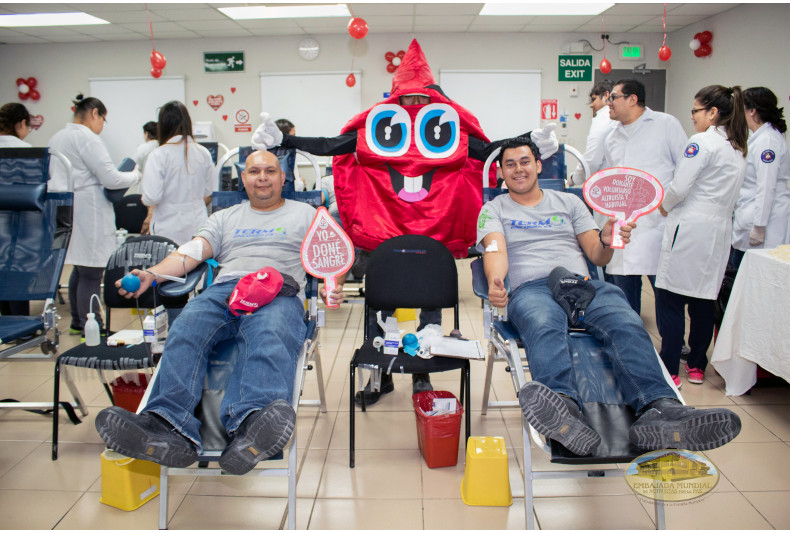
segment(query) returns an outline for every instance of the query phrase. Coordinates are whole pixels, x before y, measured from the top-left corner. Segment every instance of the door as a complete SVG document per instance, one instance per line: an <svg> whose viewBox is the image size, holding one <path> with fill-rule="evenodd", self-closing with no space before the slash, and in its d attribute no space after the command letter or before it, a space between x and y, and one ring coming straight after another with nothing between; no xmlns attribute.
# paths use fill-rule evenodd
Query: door
<svg viewBox="0 0 790 533"><path fill-rule="evenodd" d="M645 85L646 95L645 101L647 107L655 111L664 112L665 108L666 76L666 70L637 68L632 70L626 69L613 69L608 75L604 75L597 68L594 72L594 84L607 79L615 83L619 80L630 78L636 79Z"/></svg>

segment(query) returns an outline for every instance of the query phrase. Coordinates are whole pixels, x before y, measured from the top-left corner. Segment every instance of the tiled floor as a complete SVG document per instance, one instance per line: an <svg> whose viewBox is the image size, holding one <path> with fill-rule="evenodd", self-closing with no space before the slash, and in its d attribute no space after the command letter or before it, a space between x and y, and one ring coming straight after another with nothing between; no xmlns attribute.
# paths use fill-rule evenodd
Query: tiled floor
<svg viewBox="0 0 790 533"><path fill-rule="evenodd" d="M305 529L524 529L525 523L520 414L513 410L493 410L483 417L480 408L485 366L480 362L472 363L472 434L503 436L507 446L513 503L510 507L470 507L460 497L464 455L460 448L458 466L428 469L420 455L410 397L410 378L396 376L396 391L386 396L367 413L357 412L356 469L349 469L348 361L362 337L362 306L356 302L327 313L327 326L320 334L329 412L320 414L316 408L301 408L298 419L299 477L296 527ZM99 503L101 492L100 453L104 448L93 426L94 415L109 403L98 381L84 372L77 382L91 412L83 424L74 427L63 417L59 461L50 460L51 418L19 411L0 411L0 527L7 529L157 529L158 497L131 513ZM761 385L745 397L724 397L722 379L709 367L703 386L684 382L682 392L688 404L699 406L726 406L739 413L744 429L734 442L706 453L721 472L720 483L708 496L686 505L666 505L667 528L676 529L790 529L790 388L786 385ZM169 528L174 529L278 529L284 524L287 490L284 478L183 477L171 483ZM542 529L653 529L652 506L638 499L622 478L536 480L535 523ZM43 401L52 398L52 362L22 363L0 362L0 394L25 401ZM461 330L468 337L484 339L480 302L472 295L468 260L458 261L462 293ZM515 399L512 383L503 366L497 364L494 386L495 399ZM643 295L643 318L657 346L660 341L655 328L652 292L648 286ZM458 393L458 374L433 376L434 387ZM546 457L539 449L532 449L533 462L537 470L550 468ZM136 318L123 312L113 316L113 326L135 325ZM309 373L304 396L313 398L317 391L314 373ZM62 336L61 352L76 344L75 337ZM68 329L68 308L61 305L61 329Z"/></svg>

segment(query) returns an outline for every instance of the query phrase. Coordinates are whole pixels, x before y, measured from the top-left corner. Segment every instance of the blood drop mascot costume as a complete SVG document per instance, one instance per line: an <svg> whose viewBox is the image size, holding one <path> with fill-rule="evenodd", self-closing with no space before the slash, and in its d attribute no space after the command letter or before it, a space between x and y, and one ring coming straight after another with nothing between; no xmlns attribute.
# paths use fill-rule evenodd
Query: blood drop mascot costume
<svg viewBox="0 0 790 533"><path fill-rule="evenodd" d="M260 114L263 121L252 137L252 148L264 149L279 145L288 148L296 148L317 155L332 155L336 201L344 228L356 247L370 251L386 239L403 234L427 235L441 242L458 258L466 257L469 247L475 242L477 216L482 205L482 172L485 159L502 141L490 143L475 117L445 95L435 81L419 44L413 40L394 77L390 97L352 118L336 138L321 138L282 136L267 113ZM540 150L543 160L557 151L557 143L553 124L529 134ZM419 105L399 105L400 96L420 95L430 97L430 103ZM495 186L496 177L492 169L488 184Z"/></svg>

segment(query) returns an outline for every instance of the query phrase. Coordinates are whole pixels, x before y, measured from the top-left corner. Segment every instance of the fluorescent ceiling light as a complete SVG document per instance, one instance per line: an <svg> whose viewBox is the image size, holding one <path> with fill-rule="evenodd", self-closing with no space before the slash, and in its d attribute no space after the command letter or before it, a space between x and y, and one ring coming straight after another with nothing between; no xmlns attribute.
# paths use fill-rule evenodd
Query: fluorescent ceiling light
<svg viewBox="0 0 790 533"><path fill-rule="evenodd" d="M83 12L73 12L71 13L46 13L24 14L14 14L0 15L0 27L33 27L56 26L90 25L107 24L111 23Z"/></svg>
<svg viewBox="0 0 790 533"><path fill-rule="evenodd" d="M479 14L483 16L582 16L597 15L615 5L614 3L496 3L485 3Z"/></svg>
<svg viewBox="0 0 790 533"><path fill-rule="evenodd" d="M350 17L351 15L345 4L325 4L319 5L277 6L261 6L239 7L218 8L218 10L233 20L261 19L299 18L312 17Z"/></svg>

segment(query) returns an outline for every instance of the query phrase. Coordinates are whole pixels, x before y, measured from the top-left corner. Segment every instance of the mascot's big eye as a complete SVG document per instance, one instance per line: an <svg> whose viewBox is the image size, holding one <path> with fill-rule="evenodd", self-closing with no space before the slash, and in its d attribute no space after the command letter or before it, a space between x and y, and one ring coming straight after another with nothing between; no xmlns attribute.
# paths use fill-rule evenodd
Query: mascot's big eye
<svg viewBox="0 0 790 533"><path fill-rule="evenodd" d="M447 157L454 153L458 147L460 138L459 131L460 122L458 114L451 106L444 104L430 104L421 109L416 117L415 130L416 145L423 156L432 159L437 159Z"/></svg>
<svg viewBox="0 0 790 533"><path fill-rule="evenodd" d="M366 120L366 141L369 147L374 153L382 156L395 157L401 156L408 151L411 141L411 121L407 112L398 105L390 104L381 104L371 109Z"/></svg>

